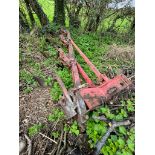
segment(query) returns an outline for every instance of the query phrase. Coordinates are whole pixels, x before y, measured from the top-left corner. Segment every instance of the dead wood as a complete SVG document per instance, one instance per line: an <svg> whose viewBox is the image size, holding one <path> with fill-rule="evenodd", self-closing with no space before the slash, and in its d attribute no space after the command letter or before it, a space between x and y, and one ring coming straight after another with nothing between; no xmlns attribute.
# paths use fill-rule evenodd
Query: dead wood
<svg viewBox="0 0 155 155"><path fill-rule="evenodd" d="M32 145L32 143L29 137L25 134L25 137L27 141L28 145L27 152L28 150L28 155L31 155Z"/></svg>
<svg viewBox="0 0 155 155"><path fill-rule="evenodd" d="M95 150L94 155L99 155L101 148L105 145L106 141L108 138L111 132L113 132L113 130L117 127L124 125L125 126L132 124L131 123L128 119L127 121L117 122L115 122L113 121L105 135L101 138L101 140L97 142L96 147L96 152Z"/></svg>

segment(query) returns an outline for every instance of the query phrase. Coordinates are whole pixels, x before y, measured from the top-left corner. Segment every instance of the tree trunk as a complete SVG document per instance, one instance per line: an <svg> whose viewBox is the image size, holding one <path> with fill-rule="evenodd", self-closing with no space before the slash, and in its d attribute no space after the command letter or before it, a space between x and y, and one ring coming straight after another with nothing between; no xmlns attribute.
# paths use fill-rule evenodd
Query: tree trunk
<svg viewBox="0 0 155 155"><path fill-rule="evenodd" d="M131 30L133 30L134 32L135 28L135 18L134 18L131 24Z"/></svg>
<svg viewBox="0 0 155 155"><path fill-rule="evenodd" d="M64 26L65 24L65 15L64 4L64 0L55 0L54 16L53 22L57 24L57 25L61 25Z"/></svg>
<svg viewBox="0 0 155 155"><path fill-rule="evenodd" d="M74 10L75 11L70 11L70 10L67 5L66 3L66 7L69 17L69 23L70 27L79 28L81 23L79 18L79 14L82 7L82 4L78 5L76 11Z"/></svg>
<svg viewBox="0 0 155 155"><path fill-rule="evenodd" d="M26 5L27 10L29 15L32 28L33 28L33 27L35 23L34 16L33 18L32 10L29 3L29 0L24 0Z"/></svg>
<svg viewBox="0 0 155 155"><path fill-rule="evenodd" d="M29 26L27 21L26 18L25 14L22 12L20 8L19 9L19 28L22 32L24 30L28 31L29 30Z"/></svg>
<svg viewBox="0 0 155 155"><path fill-rule="evenodd" d="M98 27L100 23L100 14L98 14L97 16L96 14L95 20L93 19L90 20L88 26L87 31L93 32L97 31Z"/></svg>
<svg viewBox="0 0 155 155"><path fill-rule="evenodd" d="M28 0L30 5L31 5L31 6L33 10L37 15L39 19L42 26L48 25L49 21L46 15L39 4L37 0Z"/></svg>

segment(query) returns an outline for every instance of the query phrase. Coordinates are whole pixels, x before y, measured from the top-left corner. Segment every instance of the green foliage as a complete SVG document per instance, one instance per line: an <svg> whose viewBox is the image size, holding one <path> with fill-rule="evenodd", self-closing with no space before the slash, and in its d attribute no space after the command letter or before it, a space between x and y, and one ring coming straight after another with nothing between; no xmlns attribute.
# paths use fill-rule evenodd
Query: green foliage
<svg viewBox="0 0 155 155"><path fill-rule="evenodd" d="M48 121L49 121L53 122L58 121L64 118L64 114L63 111L57 108L55 108L51 111L53 112L48 116Z"/></svg>
<svg viewBox="0 0 155 155"><path fill-rule="evenodd" d="M47 77L49 78L45 79L45 85L48 86L51 84L52 78L51 77Z"/></svg>
<svg viewBox="0 0 155 155"><path fill-rule="evenodd" d="M46 48L47 44L44 36L41 36L40 39L39 46L40 52L46 50Z"/></svg>
<svg viewBox="0 0 155 155"><path fill-rule="evenodd" d="M29 128L28 131L29 136L31 137L37 134L43 127L43 125L41 124L35 124Z"/></svg>
<svg viewBox="0 0 155 155"><path fill-rule="evenodd" d="M111 135L108 139L105 146L101 149L101 153L104 155L106 154L109 155L123 155L121 154L128 155L132 155L134 152L134 141L128 140L127 139L127 143L125 138L124 136L120 137L119 137L115 135Z"/></svg>
<svg viewBox="0 0 155 155"><path fill-rule="evenodd" d="M51 89L50 94L53 100L54 101L58 101L62 95L62 91L58 83L59 82L54 82L54 83Z"/></svg>
<svg viewBox="0 0 155 155"><path fill-rule="evenodd" d="M72 125L71 125L69 129L69 133L76 134L74 135L78 136L80 132L78 128L78 124L77 121L74 121Z"/></svg>
<svg viewBox="0 0 155 155"><path fill-rule="evenodd" d="M75 42L86 55L97 67L102 73L106 72L108 68L107 66L111 65L114 73L117 68L121 68L121 63L116 60L107 59L103 59L103 55L104 56L108 50L108 45L113 43L120 44L124 44L124 40L123 36L119 37L115 37L111 35L105 33L103 37L99 34L95 33L83 33L76 31L78 30L71 30L71 35ZM72 78L71 73L66 67L62 68L56 68L56 64L61 63L56 57L57 53L54 48L49 45L45 42L45 37L37 37L33 36L32 38L28 38L23 40L28 42L28 44L25 48L25 55L20 53L20 61L25 61L26 54L33 51L37 54L41 51L47 51L50 53L50 57L38 63L31 58L26 59L27 63L26 65L34 70L35 75L38 75L44 79L46 85L50 85L51 81L52 81L51 77L45 77L41 70L41 64L42 64L55 70L56 69L58 74L62 79L67 89L72 88L73 86ZM105 146L102 148L101 153L105 155L129 155L134 154L134 142L135 138L133 129L130 130L124 126L120 126L120 127L116 129L117 135L112 133L108 139ZM110 109L107 105L94 111L90 113L90 116L95 115L95 116L104 115L107 119L111 120L120 121L126 119L132 113L135 111L134 106L134 100L131 98L127 100L122 99L121 103L122 107L118 108L118 110L112 111ZM94 148L97 142L106 132L108 128L108 124L106 122L95 120L90 117L86 124L86 132L88 136L88 141L91 148ZM29 92L32 90L35 85L35 81L30 73L23 69L20 72L20 79L26 83L26 91ZM62 91L58 83L54 82L52 86L50 94L54 101L58 101L62 95ZM51 114L48 116L48 120L52 122L58 121L63 119L64 115L62 111L58 109L53 109ZM75 50L75 55L77 60L81 65L89 76L95 82L97 81L94 75L86 64ZM78 125L75 120L71 126L65 125L64 130L69 132L74 135L78 136L80 133ZM35 125L29 129L30 134L33 135L39 132L41 128ZM59 134L58 130L51 133L51 137L58 138ZM56 26L51 26L53 30L57 30ZM59 40L56 37L55 40Z"/></svg>
<svg viewBox="0 0 155 155"><path fill-rule="evenodd" d="M33 89L34 86L36 86L36 83L34 79L33 78L32 74L27 71L24 69L25 70L21 70L19 73L19 76L20 80L24 82L26 85L24 88L24 92L26 93L30 93Z"/></svg>
<svg viewBox="0 0 155 155"><path fill-rule="evenodd" d="M64 127L64 131L66 131L74 135L78 136L80 133L79 127L77 121L74 120L71 125L65 124Z"/></svg>
<svg viewBox="0 0 155 155"><path fill-rule="evenodd" d="M58 138L60 134L59 133L58 131L54 131L56 132L51 132L51 136L55 138Z"/></svg>
<svg viewBox="0 0 155 155"><path fill-rule="evenodd" d="M103 107L97 110L98 113L100 114L104 114L106 117L107 118L111 120L121 121L122 120L128 116L128 115L125 109L121 109L116 112L118 113L114 112L116 113L112 113L108 107L109 106L104 106L106 107Z"/></svg>
<svg viewBox="0 0 155 155"><path fill-rule="evenodd" d="M119 128L119 132L124 135L126 135L127 132L125 127L124 126L120 126Z"/></svg>
<svg viewBox="0 0 155 155"><path fill-rule="evenodd" d="M64 83L67 89L71 88L72 86L73 88L73 85L71 73L68 69L64 68L63 70L59 70L57 74L59 75L57 76L61 76L60 77ZM54 83L51 89L51 96L54 101L58 101L62 95L62 91L58 83L59 82L54 82Z"/></svg>
<svg viewBox="0 0 155 155"><path fill-rule="evenodd" d="M135 146L132 140L128 139L127 142L127 144L129 148L133 153L134 150L134 146Z"/></svg>
<svg viewBox="0 0 155 155"><path fill-rule="evenodd" d="M133 112L134 110L134 106L133 103L134 105L133 100L132 102L129 98L127 101L127 109L129 112Z"/></svg>
<svg viewBox="0 0 155 155"><path fill-rule="evenodd" d="M100 139L106 132L107 128L107 124L105 122L101 121L94 121L93 119L89 119L87 122L86 127L86 132L88 136L89 140L88 142L89 142L91 148L95 146L95 145L99 138Z"/></svg>
<svg viewBox="0 0 155 155"><path fill-rule="evenodd" d="M135 141L134 134L134 130L133 128L129 130L124 126L121 126L115 129L115 130L117 133L117 135L113 134L107 139L106 144L101 150L101 152L103 155L107 155L124 154L124 155L129 154L129 155L134 153L134 139ZM102 136L104 136L107 131L108 127L108 125L106 122L95 119L90 119L87 121L86 128L86 132L88 136L88 141L90 145L91 148L94 148L98 140L100 140ZM98 109L92 112L91 113L92 116L96 116L103 115L108 119L110 120L121 121L128 117L128 115L129 111L127 109L125 105L127 105L129 101L123 100L121 102L124 107L125 108L121 108L115 111L111 111L108 106L105 106ZM126 142L126 138L128 139ZM132 103L133 105L133 100Z"/></svg>
<svg viewBox="0 0 155 155"><path fill-rule="evenodd" d="M32 92L33 88L28 86L24 89L24 93L28 94Z"/></svg>
<svg viewBox="0 0 155 155"><path fill-rule="evenodd" d="M120 155L124 154L125 155L127 154L132 155L134 152L134 139L135 141L134 129L132 128L128 131L125 126L121 126L117 128L116 129L118 135L111 135L108 139L105 146L101 149L101 153L105 155L105 154L110 155L120 154ZM134 110L134 105L133 107L134 102L132 99L128 100L122 100L121 102L124 107L112 112L111 111L108 107L108 106L103 107L93 112L93 115L99 116L97 115L103 115L110 120L113 120L120 121L128 117L128 113L133 112ZM93 143L94 137L94 135L98 135L100 133L99 131L95 134L87 132L88 136L89 134L90 141L89 139L90 145L90 147L94 147L96 143L97 142ZM91 123L89 123L94 125L95 126L96 122L96 120L92 120L95 124ZM89 125L87 131L92 130L89 128L93 128ZM131 104L133 109L128 109L128 106L131 106ZM97 123L100 123L100 121L97 121ZM126 142L126 138L128 137L128 139ZM99 138L96 140L100 139L100 137L96 137ZM93 129L95 133L96 130ZM103 133L102 137L104 135ZM107 131L106 129L105 132Z"/></svg>
<svg viewBox="0 0 155 155"><path fill-rule="evenodd" d="M29 71L23 70L21 71L20 71L19 75L20 79L25 81L25 83L29 85L34 83L35 82L32 75L30 74L32 73L27 72Z"/></svg>
<svg viewBox="0 0 155 155"><path fill-rule="evenodd" d="M67 69L69 68L63 68L63 70L59 70L58 73L58 74L61 78L65 85L67 89L73 87L73 82L71 72L71 71Z"/></svg>

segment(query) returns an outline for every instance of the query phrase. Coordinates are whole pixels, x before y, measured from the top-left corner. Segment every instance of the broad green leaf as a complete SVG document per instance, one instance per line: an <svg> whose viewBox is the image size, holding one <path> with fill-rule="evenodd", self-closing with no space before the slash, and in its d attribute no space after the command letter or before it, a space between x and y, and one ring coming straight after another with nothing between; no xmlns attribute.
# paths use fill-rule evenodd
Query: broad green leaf
<svg viewBox="0 0 155 155"><path fill-rule="evenodd" d="M123 117L127 117L128 116L126 111L123 109L121 109L121 113Z"/></svg>
<svg viewBox="0 0 155 155"><path fill-rule="evenodd" d="M128 146L131 151L134 151L134 145L135 147L133 140L132 142L129 138L127 141Z"/></svg>
<svg viewBox="0 0 155 155"><path fill-rule="evenodd" d="M122 155L122 154L119 150L118 152L117 150L116 155Z"/></svg>
<svg viewBox="0 0 155 155"><path fill-rule="evenodd" d="M126 135L126 131L127 132L125 127L124 126L120 126L119 128L119 132L125 135Z"/></svg>
<svg viewBox="0 0 155 155"><path fill-rule="evenodd" d="M117 136L115 135L111 135L112 142L113 140L114 142L117 141Z"/></svg>
<svg viewBox="0 0 155 155"><path fill-rule="evenodd" d="M104 107L105 108L100 108L101 111L104 115L107 111L108 113L108 108Z"/></svg>
<svg viewBox="0 0 155 155"><path fill-rule="evenodd" d="M122 148L125 146L125 141L121 138L118 139L119 147Z"/></svg>
<svg viewBox="0 0 155 155"><path fill-rule="evenodd" d="M120 114L119 114L115 117L116 121L118 121L123 120L123 116Z"/></svg>

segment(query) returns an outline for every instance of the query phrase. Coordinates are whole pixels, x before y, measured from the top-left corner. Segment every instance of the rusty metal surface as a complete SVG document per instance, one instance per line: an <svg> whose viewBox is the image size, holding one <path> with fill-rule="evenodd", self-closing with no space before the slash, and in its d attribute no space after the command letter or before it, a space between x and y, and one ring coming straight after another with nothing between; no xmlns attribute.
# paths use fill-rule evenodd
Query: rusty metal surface
<svg viewBox="0 0 155 155"><path fill-rule="evenodd" d="M61 30L61 33L60 38L62 42L68 49L68 54L65 54L63 50L61 48L57 48L59 55L60 60L67 66L69 67L72 73L73 83L74 81L74 87L70 93L67 91L62 81L58 76L57 80L63 90L64 96L61 101L61 104L64 108L65 113L69 116L67 117L70 118L76 115L78 116L78 121L80 125L84 123L86 120L85 113L86 115L87 109L92 110L96 107L103 104L108 101L114 96L118 94L120 92L125 89L129 89L132 84L130 80L124 75L119 75L113 78L114 79L109 79L106 75L99 72L99 71L73 41L70 36L69 32L65 30ZM75 48L89 66L93 72L94 72L98 79L100 83L99 85L95 85L91 79L88 76L80 65L76 60L74 56L73 46ZM87 84L85 87L81 87L81 83L82 79L80 79L80 74ZM72 95L72 101L71 98L71 93Z"/></svg>
<svg viewBox="0 0 155 155"><path fill-rule="evenodd" d="M116 95L120 92L125 89L129 89L130 84L131 86L131 81L126 77L123 75L119 75L114 78L107 81L101 85L95 87L89 88L84 88L80 89L80 93L83 98L89 109L92 109L101 104L102 104L101 99L105 101L103 102L106 102L111 99L114 95Z"/></svg>
<svg viewBox="0 0 155 155"><path fill-rule="evenodd" d="M62 90L64 95L60 101L59 102L62 107L63 108L65 113L67 117L67 118L71 118L75 116L77 114L75 110L76 106L73 102L70 96L70 95L67 90L63 82L59 76L55 74L54 75L55 79L56 79L60 86Z"/></svg>

